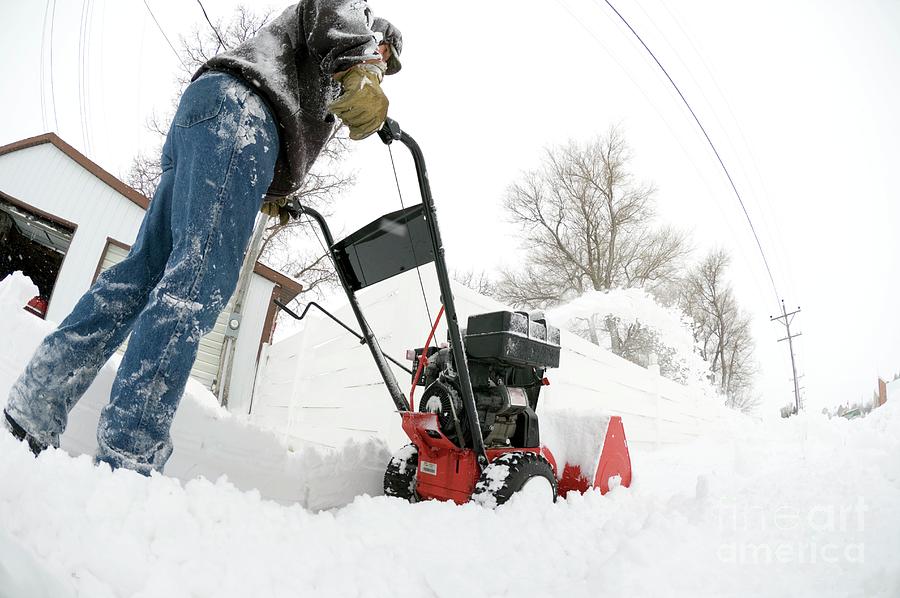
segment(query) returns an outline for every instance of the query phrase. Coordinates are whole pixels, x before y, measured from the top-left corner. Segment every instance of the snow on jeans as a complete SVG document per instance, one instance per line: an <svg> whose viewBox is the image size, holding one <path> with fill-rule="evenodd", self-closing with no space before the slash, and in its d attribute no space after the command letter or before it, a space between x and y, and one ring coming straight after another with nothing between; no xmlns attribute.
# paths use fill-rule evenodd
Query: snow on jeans
<svg viewBox="0 0 900 598"><path fill-rule="evenodd" d="M263 101L242 82L224 73L208 72L191 84L183 94L162 152L162 177L127 259L103 272L59 327L43 341L11 391L7 411L27 432L42 442L57 446L69 413L101 368L131 332L131 337L114 382L109 404L102 410L97 435L99 449L96 460L148 474L153 470L161 471L173 450L169 430L197 353L200 337L210 330L235 288L242 260L263 197L273 177L279 142L275 121Z"/></svg>

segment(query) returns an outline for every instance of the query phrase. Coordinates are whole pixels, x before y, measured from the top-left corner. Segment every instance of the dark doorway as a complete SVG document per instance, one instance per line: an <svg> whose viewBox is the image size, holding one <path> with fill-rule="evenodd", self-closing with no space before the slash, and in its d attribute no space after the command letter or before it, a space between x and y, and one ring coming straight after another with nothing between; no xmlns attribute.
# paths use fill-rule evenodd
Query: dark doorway
<svg viewBox="0 0 900 598"><path fill-rule="evenodd" d="M21 271L32 280L39 290L39 294L34 303L42 307L41 311L45 312L65 256L71 242L75 229L74 225L58 220L36 211L4 195L0 195L0 281L16 271Z"/></svg>

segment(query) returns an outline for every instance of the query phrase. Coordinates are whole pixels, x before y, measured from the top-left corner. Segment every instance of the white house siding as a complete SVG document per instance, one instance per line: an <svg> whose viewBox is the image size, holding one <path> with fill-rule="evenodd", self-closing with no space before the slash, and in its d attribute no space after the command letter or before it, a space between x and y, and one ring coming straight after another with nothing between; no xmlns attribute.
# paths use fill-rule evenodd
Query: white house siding
<svg viewBox="0 0 900 598"><path fill-rule="evenodd" d="M408 442L392 403L367 348L332 321L311 310L301 333L265 348L259 368L251 418L262 425L278 431L296 441L334 446L351 437L383 436L394 448ZM547 407L599 408L622 416L629 445L638 450L688 440L705 432L720 407L694 391L614 355L564 330L560 368L547 371L551 384L542 391L541 404ZM361 305L385 352L402 361L407 349L421 347L430 328L415 273L410 272L366 289L359 294ZM462 327L470 314L506 309L502 305L455 283L454 294ZM422 268L432 312L439 308L436 280L430 268ZM332 306L339 318L356 328L355 321L345 301ZM394 372L405 393L410 389L410 375L394 367ZM446 328L442 323L435 337L439 342L446 339Z"/></svg>
<svg viewBox="0 0 900 598"><path fill-rule="evenodd" d="M231 299L219 315L213 328L209 333L200 339L197 356L191 374L208 388L212 389L217 379L221 358L222 349L224 342L228 316L232 310L233 303Z"/></svg>
<svg viewBox="0 0 900 598"><path fill-rule="evenodd" d="M886 389L886 393L887 401L896 401L900 402L900 378L887 383Z"/></svg>
<svg viewBox="0 0 900 598"><path fill-rule="evenodd" d="M45 143L0 156L0 189L9 195L38 209L74 223L77 227L51 297L47 315L48 320L59 321L69 313L80 296L88 289L105 246L107 237L111 237L129 245L133 243L145 211L100 180L52 144Z"/></svg>

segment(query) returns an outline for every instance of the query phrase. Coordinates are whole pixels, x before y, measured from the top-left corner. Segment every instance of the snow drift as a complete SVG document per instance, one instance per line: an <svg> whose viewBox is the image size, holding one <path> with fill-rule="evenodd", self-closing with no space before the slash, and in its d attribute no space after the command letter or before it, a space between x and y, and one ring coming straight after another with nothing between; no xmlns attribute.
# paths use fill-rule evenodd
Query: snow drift
<svg viewBox="0 0 900 598"><path fill-rule="evenodd" d="M709 364L698 354L697 346L692 334L692 321L679 308L663 306L643 288L618 288L605 291L588 291L570 301L549 310L547 316L562 327L575 333L584 338L596 337L596 342L606 350L611 350L611 337L605 326L605 320L608 315L624 325L637 324L651 332L657 340L658 350L669 353L665 358L669 361L669 378L690 386L712 399L716 393L709 383ZM661 360L664 355L657 355Z"/></svg>
<svg viewBox="0 0 900 598"><path fill-rule="evenodd" d="M172 430L175 452L166 467L166 475L185 481L201 476L211 480L223 476L240 489L258 491L262 497L286 503L297 503L314 510L344 505L361 493L381 493L383 469L390 457L387 447L377 439L347 442L338 450L304 444L295 444L257 427L219 407L215 397L192 378L177 413ZM0 405L5 405L9 389L42 339L55 326L25 312L22 307L36 292L36 288L19 272L0 282L0 335L6 342L0 344ZM96 448L96 429L100 411L106 404L120 358L117 354L106 365L71 414L67 431L62 437L61 448L73 454L94 455Z"/></svg>

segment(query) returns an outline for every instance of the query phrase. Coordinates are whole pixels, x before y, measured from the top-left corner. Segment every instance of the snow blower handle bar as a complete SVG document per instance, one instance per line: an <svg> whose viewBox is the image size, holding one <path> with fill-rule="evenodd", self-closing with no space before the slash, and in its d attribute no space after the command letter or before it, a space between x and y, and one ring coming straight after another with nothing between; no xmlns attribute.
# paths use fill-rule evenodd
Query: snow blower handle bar
<svg viewBox="0 0 900 598"><path fill-rule="evenodd" d="M471 432L473 448L483 469L488 462L468 366L467 359L460 330L443 246L437 221L435 205L431 191L423 154L416 141L401 129L395 120L387 118L378 133L384 144L389 145L394 141L399 141L407 147L412 155L422 198L422 202L435 257L434 261L446 319L455 368L457 372L468 425Z"/></svg>
<svg viewBox="0 0 900 598"><path fill-rule="evenodd" d="M360 344L365 344L365 338L345 323L316 302L310 301L299 315L278 299L273 299L273 303L280 309L296 320L300 321L304 319L311 307L314 307L346 330L360 341ZM413 370L385 353L382 353L385 358L395 365L411 375L414 374Z"/></svg>
<svg viewBox="0 0 900 598"><path fill-rule="evenodd" d="M358 336L368 347L395 405L399 411L410 411L409 404L405 395L401 389L388 363L389 359L382 350L376 337L363 314L357 298L346 277L343 269L337 266L334 254L335 243L329 227L323 216L317 210L301 204L294 198L292 208L298 217L305 214L316 221L323 233L327 249L331 253L330 257L335 261L335 269L342 287L345 291L352 310L361 329L362 335ZM404 370L409 371L406 367L402 366Z"/></svg>

